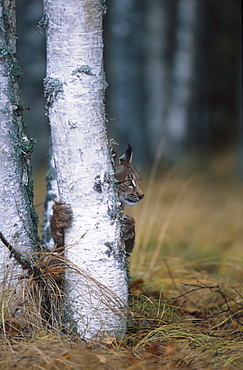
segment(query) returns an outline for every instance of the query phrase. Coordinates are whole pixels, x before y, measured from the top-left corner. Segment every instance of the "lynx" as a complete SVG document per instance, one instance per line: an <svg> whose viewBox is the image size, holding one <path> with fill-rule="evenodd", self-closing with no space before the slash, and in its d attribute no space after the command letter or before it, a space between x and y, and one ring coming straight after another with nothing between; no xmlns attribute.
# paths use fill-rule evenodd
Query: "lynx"
<svg viewBox="0 0 243 370"><path fill-rule="evenodd" d="M133 154L131 146L128 143L128 148L124 154L119 158L115 150L112 151L114 174L117 181L118 189L118 196L121 203L126 204L130 206L135 206L142 198L143 200L144 195L140 187L139 182L140 178L138 174L131 164L132 158L132 154Z"/></svg>
<svg viewBox="0 0 243 370"><path fill-rule="evenodd" d="M117 180L118 193L118 197L124 208L124 204L129 206L133 206L137 204L144 196L139 183L140 178L137 172L131 164L133 152L131 147L128 143L128 147L125 153L119 158L115 150L112 151L113 165L115 179ZM124 215L121 220L121 225L122 235L125 243L126 251L129 255L131 253L134 247L135 237L135 220L132 216Z"/></svg>
<svg viewBox="0 0 243 370"><path fill-rule="evenodd" d="M133 152L131 147L128 143L128 147L125 153L119 158L118 155L114 149L112 151L112 159L115 178L117 182L118 194L118 198L122 205L122 207L126 204L130 206L136 205L144 196L139 184L140 177L131 164L132 156ZM59 199L55 201L53 209L53 215L50 223L52 235L58 252L62 252L64 249L64 230L71 226L72 216L72 212L69 206L65 204ZM124 214L121 220L121 229L127 253L130 254L133 250L135 238L135 221L133 217Z"/></svg>

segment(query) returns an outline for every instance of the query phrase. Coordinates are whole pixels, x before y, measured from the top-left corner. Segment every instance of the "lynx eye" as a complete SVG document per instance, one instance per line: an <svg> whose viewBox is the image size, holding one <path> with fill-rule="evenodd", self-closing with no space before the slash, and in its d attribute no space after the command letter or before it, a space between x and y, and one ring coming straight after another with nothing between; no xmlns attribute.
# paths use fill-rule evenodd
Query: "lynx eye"
<svg viewBox="0 0 243 370"><path fill-rule="evenodd" d="M128 179L130 180L127 180L124 182L126 186L130 186L129 187L133 186L133 184L132 180Z"/></svg>

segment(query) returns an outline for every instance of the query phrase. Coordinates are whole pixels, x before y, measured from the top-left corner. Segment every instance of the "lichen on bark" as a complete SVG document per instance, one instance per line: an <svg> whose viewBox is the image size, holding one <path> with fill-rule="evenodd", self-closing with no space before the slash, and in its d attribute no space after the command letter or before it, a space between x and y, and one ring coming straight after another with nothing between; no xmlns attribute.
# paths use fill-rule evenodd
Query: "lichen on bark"
<svg viewBox="0 0 243 370"><path fill-rule="evenodd" d="M46 100L46 102L45 109L48 110L52 105L58 94L58 93L63 92L63 84L60 79L56 78L54 78L46 77L43 82L44 90L44 96Z"/></svg>
<svg viewBox="0 0 243 370"><path fill-rule="evenodd" d="M15 1L0 0L0 61L1 97L0 101L1 121L1 128L0 137L1 147L0 151L1 169L0 203L1 223L1 230L6 238L11 239L15 235L19 235L17 247L24 251L37 250L39 247L39 241L37 231L38 218L33 203L33 185L32 172L30 162L30 156L34 148L35 143L35 139L28 139L26 132L26 128L23 121L23 101L19 86L19 79L21 71L16 58L16 32L15 9ZM8 208L6 211L6 204Z"/></svg>

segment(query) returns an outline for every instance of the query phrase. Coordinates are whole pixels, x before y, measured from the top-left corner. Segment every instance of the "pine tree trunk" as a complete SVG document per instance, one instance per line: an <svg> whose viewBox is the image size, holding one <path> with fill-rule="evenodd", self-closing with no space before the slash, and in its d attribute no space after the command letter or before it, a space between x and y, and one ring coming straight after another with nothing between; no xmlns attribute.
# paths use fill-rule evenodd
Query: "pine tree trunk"
<svg viewBox="0 0 243 370"><path fill-rule="evenodd" d="M31 175L30 160L30 156L34 147L34 141L27 138L22 114L23 108L18 82L20 70L15 57L16 53L16 47L15 43L16 39L15 14L15 1L10 1L0 0L0 109L1 113L0 132L0 223L0 229L6 240L14 246L19 252L27 254L29 259L31 258L31 253L38 248L37 227L37 217L33 205L33 185ZM7 248L1 244L0 249L0 263L2 267L7 255ZM3 271L1 267L1 280L3 279Z"/></svg>
<svg viewBox="0 0 243 370"><path fill-rule="evenodd" d="M53 151L60 198L71 206L73 213L73 225L66 233L66 256L79 272L66 273L70 303L70 317L79 333L86 338L105 335L121 335L126 326L127 285L127 272L125 252L120 239L120 233L117 215L112 166L110 161L105 127L104 94L102 19L102 5L100 0L87 1L63 0L45 1L47 25L47 76L44 83L51 128Z"/></svg>

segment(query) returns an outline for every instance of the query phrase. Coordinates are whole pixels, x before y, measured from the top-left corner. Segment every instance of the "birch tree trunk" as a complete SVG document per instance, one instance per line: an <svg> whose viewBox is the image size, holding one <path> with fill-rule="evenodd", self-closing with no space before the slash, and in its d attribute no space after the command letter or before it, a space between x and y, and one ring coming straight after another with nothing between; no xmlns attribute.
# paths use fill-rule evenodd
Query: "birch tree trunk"
<svg viewBox="0 0 243 370"><path fill-rule="evenodd" d="M0 113L0 180L0 230L8 242L9 242L20 252L27 254L29 259L31 258L31 253L38 248L37 227L37 217L33 205L33 187L31 175L30 160L29 158L34 147L34 141L27 138L22 114L23 108L18 82L20 70L15 57L16 51L15 1L0 0ZM0 242L0 264L1 274L0 279L3 280L3 264L8 254L7 248Z"/></svg>
<svg viewBox="0 0 243 370"><path fill-rule="evenodd" d="M73 225L66 233L66 256L79 272L66 273L70 303L70 317L78 332L85 338L107 335L121 335L126 328L127 272L125 252L120 237L112 168L108 150L105 126L104 97L103 51L102 28L102 2L98 0L68 0L59 0L53 1L45 0L47 27L47 76L44 83L51 129L53 151L57 177L59 194L63 201L71 205L73 213Z"/></svg>
<svg viewBox="0 0 243 370"><path fill-rule="evenodd" d="M42 243L50 252L54 247L54 241L51 234L50 222L53 214L53 207L55 199L59 198L57 183L56 173L53 155L52 146L50 145L48 156L48 168L46 176L46 195L44 207L44 218L42 228Z"/></svg>

